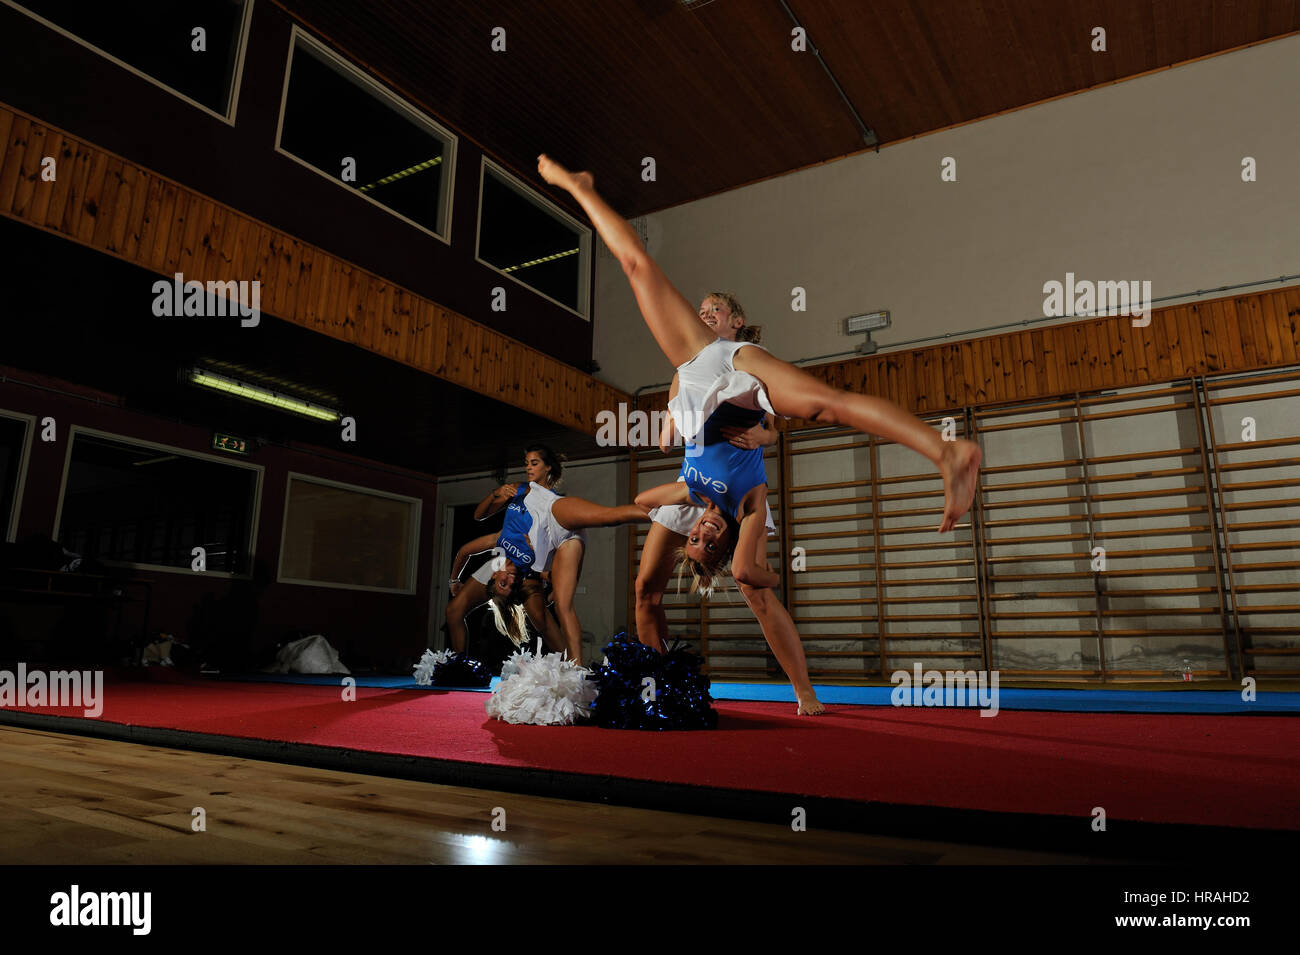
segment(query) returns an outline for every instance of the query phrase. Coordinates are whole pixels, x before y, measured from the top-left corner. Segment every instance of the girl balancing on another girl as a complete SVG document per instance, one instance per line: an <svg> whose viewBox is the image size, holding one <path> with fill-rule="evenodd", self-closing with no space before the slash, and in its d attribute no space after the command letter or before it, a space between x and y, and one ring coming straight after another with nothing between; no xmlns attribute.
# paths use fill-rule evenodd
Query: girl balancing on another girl
<svg viewBox="0 0 1300 955"><path fill-rule="evenodd" d="M711 473L710 469L763 482L761 506L766 535L759 535L756 557L767 570L764 537L777 534L767 501L763 448L776 442L776 434L767 415L724 402L711 417L702 444L708 451L684 460L678 489L697 473ZM663 651L667 635L667 621L661 598L680 555L692 538L695 525L706 514L706 508L695 504L669 503L651 510L652 524L643 547L636 582L636 616L638 640ZM772 588L737 581L740 591L796 691L799 713L812 716L825 711L814 692L794 622ZM744 310L732 295L714 292L707 296L699 308L699 319L722 340L757 345L761 330L745 323ZM669 415L660 438L660 448L666 453L675 440L673 418ZM697 589L712 590L711 573L692 566ZM649 490L643 503L651 503L661 490L671 500L679 499L668 487ZM681 390L680 376L675 373L670 390L670 406ZM726 461L716 464L719 453Z"/></svg>
<svg viewBox="0 0 1300 955"><path fill-rule="evenodd" d="M549 183L572 194L624 270L649 329L666 357L677 367L677 386L668 403L675 425L688 445L680 482L647 490L636 498L641 505L696 504L706 508L689 532L684 551L698 589L709 588L731 559L731 573L741 587L766 592L770 602L779 606L771 592L781 579L766 566L765 524L767 488L762 464L723 440L721 427L737 425L731 405L757 416L761 410L822 423L844 425L908 446L933 462L944 481L944 509L938 532L950 531L972 503L981 455L978 445L966 440L948 442L925 423L896 404L882 398L837 390L755 345L721 339L700 318L647 253L632 228L596 193L592 176L587 172L572 173L543 154L538 161L538 173ZM823 712L808 679L802 643L784 607L764 625L765 637L794 686L802 715Z"/></svg>
<svg viewBox="0 0 1300 955"><path fill-rule="evenodd" d="M524 579L527 574L550 571L556 612L563 634L563 646L570 661L581 667L581 628L573 602L585 552L585 529L650 521L647 508L634 504L610 508L579 498L561 496L555 492L564 466L546 445L532 445L525 452L525 484L504 485L481 502L474 516L481 520L504 507L508 508L500 535L486 535L468 543L458 553L451 580L453 598L445 611L453 649L463 654L466 644L465 617L472 608L491 598L499 629L519 645L526 639L519 605L528 605L534 625L545 632L550 629L541 590ZM470 554L492 549L496 556L462 585L458 577ZM558 643L552 631L550 644Z"/></svg>
<svg viewBox="0 0 1300 955"><path fill-rule="evenodd" d="M636 582L635 607L638 640L662 651L667 634L667 622L662 600L663 595L692 529L704 512L704 507L691 503L656 506L651 512L652 523L642 549ZM746 324L744 310L730 293L713 292L706 296L699 309L699 319L722 339L757 344L761 336L761 329ZM720 411L734 413L732 425L717 419L719 437L740 450L749 452L756 462L751 467L762 468L763 448L776 442L778 436L766 414L758 424L751 424L754 415L736 406L728 406ZM770 591L742 586L740 591L762 624L767 624L763 606L771 596ZM671 415L665 421L659 444L665 455L675 442L676 430ZM769 506L764 513L769 537L776 533ZM669 395L677 395L679 378L675 373Z"/></svg>

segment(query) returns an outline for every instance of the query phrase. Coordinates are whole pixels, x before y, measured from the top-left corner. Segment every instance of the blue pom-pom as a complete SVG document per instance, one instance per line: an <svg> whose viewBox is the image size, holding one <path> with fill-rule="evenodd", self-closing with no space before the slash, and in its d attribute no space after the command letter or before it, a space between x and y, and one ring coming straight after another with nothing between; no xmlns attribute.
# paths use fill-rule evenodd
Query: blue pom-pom
<svg viewBox="0 0 1300 955"><path fill-rule="evenodd" d="M431 684L435 686L450 687L488 687L492 679L492 674L486 665L463 654L453 654L449 659L434 666L431 676Z"/></svg>
<svg viewBox="0 0 1300 955"><path fill-rule="evenodd" d="M606 661L594 676L599 685L599 695L591 707L594 722L602 728L660 730L716 728L718 717L709 694L710 680L700 672L703 659L676 644L665 655L621 632L604 647ZM653 680L654 694L643 693L650 686L642 682L648 677Z"/></svg>

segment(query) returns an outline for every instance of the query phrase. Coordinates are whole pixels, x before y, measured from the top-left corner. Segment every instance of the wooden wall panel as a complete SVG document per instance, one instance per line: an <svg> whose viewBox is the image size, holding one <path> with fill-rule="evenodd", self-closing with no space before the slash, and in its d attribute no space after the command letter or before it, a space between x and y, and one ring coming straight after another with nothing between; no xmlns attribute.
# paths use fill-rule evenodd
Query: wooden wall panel
<svg viewBox="0 0 1300 955"><path fill-rule="evenodd" d="M30 132L30 124L24 116L11 117L11 129L5 141L6 150L0 162L0 208L9 209L12 205L23 159L27 149Z"/></svg>
<svg viewBox="0 0 1300 955"><path fill-rule="evenodd" d="M597 412L631 400L630 396L538 351L213 200L0 104L0 213L167 276L180 271L188 281L260 281L262 310L282 319L384 355L475 392L505 402L584 433L595 434ZM57 158L57 179L49 183L40 177L42 158L52 154Z"/></svg>
<svg viewBox="0 0 1300 955"><path fill-rule="evenodd" d="M1202 376L1290 366L1300 361L1300 286L1152 310L1149 325L1136 328L1128 316L1105 317L942 344L909 352L895 352L806 368L815 377L850 390L887 397L921 416L1022 399L1044 398ZM666 406L666 390L640 395L636 406L648 412ZM780 426L795 429L808 427L808 422L791 421Z"/></svg>

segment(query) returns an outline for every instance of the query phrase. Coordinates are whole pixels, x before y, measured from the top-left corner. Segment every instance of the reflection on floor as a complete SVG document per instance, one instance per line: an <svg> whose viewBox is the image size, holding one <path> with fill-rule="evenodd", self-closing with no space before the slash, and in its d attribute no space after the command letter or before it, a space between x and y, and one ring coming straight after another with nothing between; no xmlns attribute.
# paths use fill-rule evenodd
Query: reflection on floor
<svg viewBox="0 0 1300 955"><path fill-rule="evenodd" d="M454 787L233 758L128 743L3 727L0 734L0 864L325 864L538 864L954 864L1055 864L1093 861L1085 858L817 830L814 818L802 832L789 825L761 824ZM204 819L206 831L193 831L198 818Z"/></svg>

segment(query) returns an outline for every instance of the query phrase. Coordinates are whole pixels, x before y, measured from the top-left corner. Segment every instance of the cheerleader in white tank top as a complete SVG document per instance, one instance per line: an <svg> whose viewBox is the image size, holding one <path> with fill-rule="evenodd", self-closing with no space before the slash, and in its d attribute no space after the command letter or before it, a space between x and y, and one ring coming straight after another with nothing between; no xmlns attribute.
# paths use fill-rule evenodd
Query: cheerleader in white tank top
<svg viewBox="0 0 1300 955"><path fill-rule="evenodd" d="M981 454L974 442L964 440L945 442L936 430L894 403L878 397L837 390L799 368L774 358L761 349L741 346L732 352L729 363L734 370L748 373L761 382L771 407L779 414L823 423L845 425L907 446L928 458L938 469L944 481L944 503L938 528L941 533L952 530L973 501ZM718 337L701 323L694 310L649 255L631 226L597 194L590 173L572 173L544 155L538 158L538 173L549 183L568 192L577 201L625 272L647 326L671 364L683 370ZM730 546L736 550L731 572L742 587L769 593L781 579L766 566L764 525L756 491L745 499L739 531L728 527L719 531L713 509L696 523L686 545L687 555L698 561L710 560ZM773 617L764 627L765 636L794 686L803 713L823 711L812 692L801 642L786 612L784 622ZM644 491L637 500L649 504L689 503L689 496L667 484L653 494ZM701 427L705 422L687 421L686 426Z"/></svg>
<svg viewBox="0 0 1300 955"><path fill-rule="evenodd" d="M525 459L526 484L504 485L491 493L476 507L475 518L482 520L506 507L507 511L502 533L483 536L460 547L453 569L447 619L453 650L463 653L466 644L465 617L471 608L491 599L499 629L521 647L526 642L525 614L545 634L549 647L564 654L537 658L575 692L573 703L581 710L582 678L569 671L581 669L581 627L573 602L586 544L585 529L649 522L648 508L632 504L608 508L583 499L554 493L563 469L559 457L542 444L529 447ZM512 694L533 677L545 684L548 675L529 667L530 676L513 684L490 712L517 722L557 722L554 710L531 712L536 699L527 691L517 697ZM540 586L527 584L525 575L550 571L558 628L547 610ZM491 550L495 558L463 584L459 577L470 555ZM531 713L539 719L524 719ZM560 666L569 668L559 675ZM570 717L576 710L565 710Z"/></svg>

